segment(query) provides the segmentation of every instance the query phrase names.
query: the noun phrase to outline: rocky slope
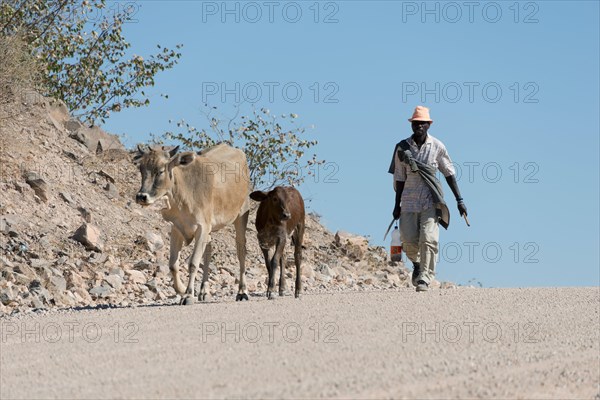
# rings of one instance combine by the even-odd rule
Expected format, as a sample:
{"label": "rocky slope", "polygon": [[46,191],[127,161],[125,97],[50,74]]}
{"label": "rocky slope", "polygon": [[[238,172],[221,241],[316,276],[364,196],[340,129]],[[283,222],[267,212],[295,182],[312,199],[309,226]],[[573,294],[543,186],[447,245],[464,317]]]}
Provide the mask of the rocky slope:
{"label": "rocky slope", "polygon": [[[179,301],[172,287],[167,265],[169,224],[162,220],[158,211],[163,205],[142,208],[132,200],[139,187],[139,173],[131,161],[132,154],[123,147],[118,138],[97,128],[89,128],[72,118],[63,103],[41,97],[32,92],[13,105],[7,118],[0,120],[0,314],[60,307],[92,307],[106,304],[124,306],[149,303]],[[389,263],[385,249],[369,246],[365,238],[340,232],[335,235],[322,226],[315,214],[308,214],[303,270],[304,292],[395,288],[408,286],[408,272],[401,263]],[[238,269],[232,227],[213,234],[213,257],[211,265],[211,293],[212,297],[229,296],[237,292]],[[252,213],[248,229],[247,277],[251,295],[263,295],[265,288],[266,271],[257,242]],[[183,271],[191,247],[183,251],[180,262]],[[293,260],[292,251],[288,249],[288,262]],[[288,268],[287,276],[292,277],[292,268]]]}

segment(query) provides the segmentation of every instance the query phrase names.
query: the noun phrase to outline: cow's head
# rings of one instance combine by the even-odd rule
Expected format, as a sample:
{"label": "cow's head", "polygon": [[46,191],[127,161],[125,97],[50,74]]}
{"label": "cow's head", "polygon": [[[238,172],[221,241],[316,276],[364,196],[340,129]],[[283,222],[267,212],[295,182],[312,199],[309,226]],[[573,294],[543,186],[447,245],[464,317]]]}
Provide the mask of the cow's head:
{"label": "cow's head", "polygon": [[143,148],[138,145],[138,151],[133,160],[133,161],[139,165],[142,181],[140,190],[136,195],[136,203],[146,206],[152,204],[158,199],[170,192],[174,185],[173,172],[173,168],[190,164],[194,160],[195,152],[185,152],[177,154],[179,146],[168,150],[164,148]]}
{"label": "cow's head", "polygon": [[288,194],[284,188],[280,187],[277,187],[268,192],[260,191],[255,191],[250,194],[250,198],[255,201],[261,202],[261,206],[267,207],[268,213],[277,220],[285,221],[291,219],[291,213],[288,207],[289,202],[288,198]]}

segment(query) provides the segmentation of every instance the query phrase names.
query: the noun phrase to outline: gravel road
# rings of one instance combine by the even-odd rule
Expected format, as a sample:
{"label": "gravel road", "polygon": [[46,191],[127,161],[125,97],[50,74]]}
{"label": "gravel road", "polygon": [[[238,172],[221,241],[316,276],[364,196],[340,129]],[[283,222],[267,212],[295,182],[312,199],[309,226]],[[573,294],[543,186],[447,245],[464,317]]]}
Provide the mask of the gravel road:
{"label": "gravel road", "polygon": [[167,306],[55,312],[46,314],[1,319],[0,398],[311,398],[318,397],[359,398],[600,398],[600,287],[586,288],[480,289],[434,290],[421,294],[409,289],[383,292],[306,295],[299,301],[287,296],[270,302],[263,297],[251,297],[250,302],[236,303],[232,299],[191,306]]}

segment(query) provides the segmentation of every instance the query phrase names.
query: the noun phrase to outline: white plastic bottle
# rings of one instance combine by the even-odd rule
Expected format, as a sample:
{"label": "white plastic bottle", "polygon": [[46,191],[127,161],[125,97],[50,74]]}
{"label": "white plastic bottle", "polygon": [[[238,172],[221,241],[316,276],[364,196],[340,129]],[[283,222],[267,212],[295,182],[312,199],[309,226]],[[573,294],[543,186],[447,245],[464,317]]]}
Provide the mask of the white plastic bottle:
{"label": "white plastic bottle", "polygon": [[400,236],[400,231],[396,225],[391,235],[390,255],[391,261],[399,262],[402,261],[402,244]]}

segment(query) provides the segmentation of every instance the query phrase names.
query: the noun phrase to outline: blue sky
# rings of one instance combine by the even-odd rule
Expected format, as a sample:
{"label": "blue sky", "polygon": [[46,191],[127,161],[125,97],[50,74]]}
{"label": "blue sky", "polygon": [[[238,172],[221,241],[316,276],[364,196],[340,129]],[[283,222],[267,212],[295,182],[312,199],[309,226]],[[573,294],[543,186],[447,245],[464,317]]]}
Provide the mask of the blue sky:
{"label": "blue sky", "polygon": [[[459,218],[450,189],[443,183],[452,214],[449,231],[441,230],[438,278],[464,284],[478,282],[487,287],[560,286],[600,286],[599,237],[599,9],[597,1],[471,2],[332,1],[267,2],[133,1],[136,22],[124,27],[134,53],[145,56],[156,51],[156,44],[171,47],[183,43],[180,65],[158,77],[150,107],[118,113],[105,123],[105,130],[126,135],[128,145],[150,140],[150,133],[160,134],[174,127],[167,121],[184,119],[197,127],[207,127],[202,111],[203,97],[225,115],[233,114],[235,95],[210,94],[205,88],[213,84],[231,89],[254,83],[265,89],[255,105],[268,108],[275,114],[298,113],[301,126],[315,126],[307,133],[320,142],[314,151],[328,163],[316,182],[310,179],[300,188],[311,209],[321,215],[325,226],[369,236],[372,244],[389,246],[382,236],[391,219],[394,197],[390,176],[387,171],[394,144],[412,134],[407,119],[418,104],[429,106],[434,123],[429,132],[444,142],[460,170],[459,185],[468,208],[471,228]],[[302,95],[282,91],[282,87],[301,88]],[[276,85],[272,100],[268,95],[267,85]],[[240,109],[250,111],[251,103],[245,102]],[[131,4],[115,2],[113,8]],[[159,93],[169,93],[166,101]]]}

